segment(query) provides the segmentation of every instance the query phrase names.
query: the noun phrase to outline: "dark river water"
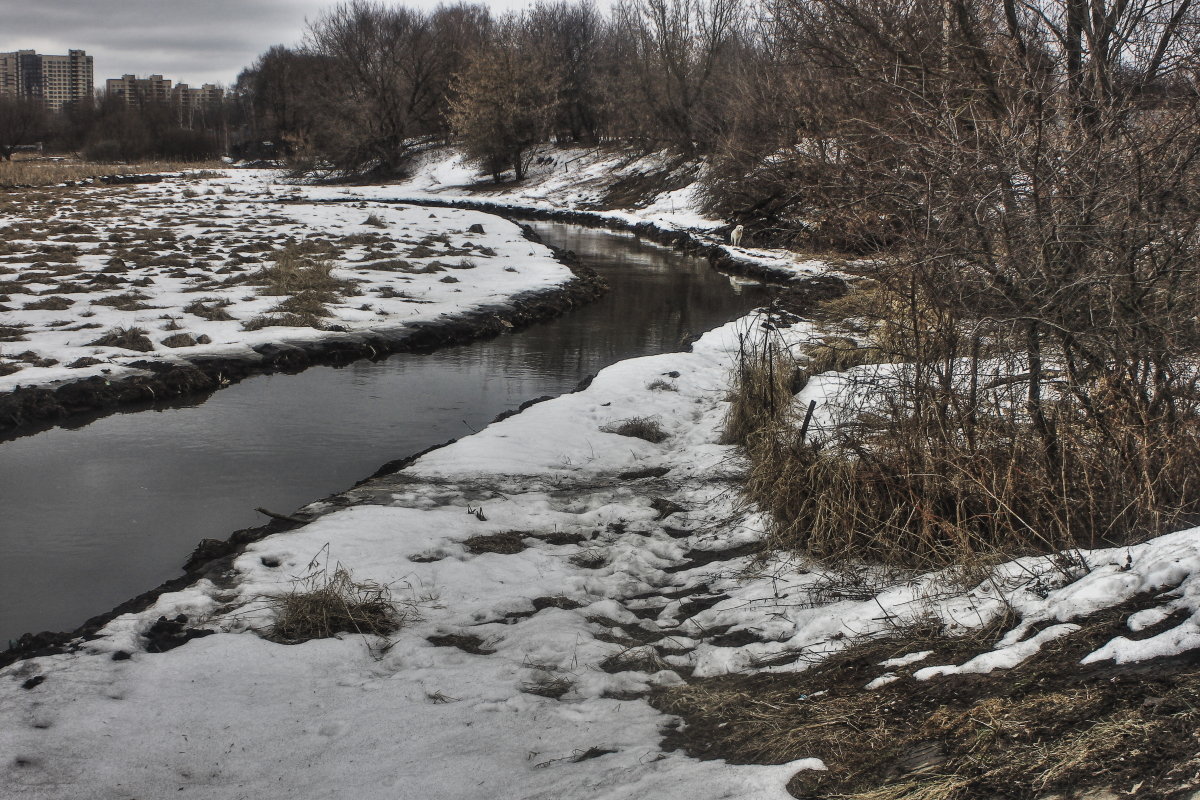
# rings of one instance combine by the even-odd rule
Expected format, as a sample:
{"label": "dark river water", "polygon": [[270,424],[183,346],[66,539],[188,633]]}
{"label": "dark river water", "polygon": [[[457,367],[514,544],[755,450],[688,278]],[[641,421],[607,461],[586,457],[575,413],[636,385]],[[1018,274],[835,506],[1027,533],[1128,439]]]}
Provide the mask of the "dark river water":
{"label": "dark river water", "polygon": [[25,631],[66,630],[180,573],[183,561],[201,538],[226,538],[233,530],[265,523],[256,506],[287,514],[306,503],[350,487],[385,463],[481,428],[498,414],[536,396],[568,392],[587,376],[618,360],[679,349],[682,341],[738,316],[768,299],[765,287],[736,284],[701,261],[624,234],[540,222],[533,226],[549,243],[573,249],[613,287],[603,299],[557,320],[510,335],[426,355],[400,354],[376,363],[361,361],[342,368],[315,367],[297,375],[256,376],[196,402],[110,415],[73,430],[59,428],[0,443],[0,648]]}

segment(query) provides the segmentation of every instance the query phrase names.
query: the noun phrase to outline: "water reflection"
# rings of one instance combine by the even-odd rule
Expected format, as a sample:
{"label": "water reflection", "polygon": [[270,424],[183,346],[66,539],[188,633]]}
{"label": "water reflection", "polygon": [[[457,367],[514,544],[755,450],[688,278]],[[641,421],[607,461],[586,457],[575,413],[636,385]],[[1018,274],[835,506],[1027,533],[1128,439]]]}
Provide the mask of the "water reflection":
{"label": "water reflection", "polygon": [[613,291],[603,299],[561,319],[512,335],[428,355],[399,355],[377,363],[361,361],[342,368],[316,367],[297,375],[257,376],[200,401],[104,417],[78,429],[57,428],[0,445],[0,644],[28,630],[66,629],[172,576],[196,542],[265,521],[253,509],[260,506],[283,512],[350,486],[384,463],[485,426],[495,415],[533,397],[572,390],[580,380],[617,360],[679,348],[680,343],[765,301],[762,287],[734,285],[703,262],[629,236],[550,223],[533,226],[548,242],[574,250],[609,281]]}

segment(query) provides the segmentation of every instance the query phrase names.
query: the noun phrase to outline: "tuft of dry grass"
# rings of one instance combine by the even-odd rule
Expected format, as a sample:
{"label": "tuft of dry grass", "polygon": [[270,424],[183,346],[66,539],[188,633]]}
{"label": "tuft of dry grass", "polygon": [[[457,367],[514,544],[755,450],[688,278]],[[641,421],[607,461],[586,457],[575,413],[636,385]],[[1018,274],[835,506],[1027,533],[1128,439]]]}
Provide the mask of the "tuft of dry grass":
{"label": "tuft of dry grass", "polygon": [[476,555],[485,553],[508,554],[515,554],[527,549],[524,539],[525,534],[518,532],[503,532],[489,535],[478,535],[465,540],[463,544],[469,552]]}
{"label": "tuft of dry grass", "polygon": [[99,338],[89,343],[90,346],[113,347],[143,352],[149,352],[154,350],[154,344],[147,336],[147,331],[138,327],[118,327],[111,329]]}
{"label": "tuft of dry grass", "polygon": [[184,311],[210,321],[229,321],[235,318],[223,309],[233,304],[231,300],[218,297],[206,297],[191,302],[184,307]]}
{"label": "tuft of dry grass", "polygon": [[312,290],[303,290],[283,300],[271,309],[271,313],[277,313],[297,315],[304,317],[327,317],[331,315],[325,304],[338,301],[339,297],[331,293]]}
{"label": "tuft of dry grass", "polygon": [[575,680],[569,674],[565,674],[556,667],[538,664],[528,664],[533,671],[531,679],[522,683],[521,692],[554,699],[558,699],[572,690],[575,686]]}
{"label": "tuft of dry grass", "polygon": [[268,327],[309,327],[321,330],[322,324],[320,318],[312,314],[276,313],[256,316],[243,322],[241,327],[245,331],[256,331]]}
{"label": "tuft of dry grass", "polygon": [[261,270],[251,278],[252,282],[261,285],[260,293],[269,296],[294,295],[303,292],[313,292],[325,296],[343,295],[351,284],[332,276],[335,264],[332,259],[303,252],[303,248],[288,246],[271,254],[272,263]]}
{"label": "tuft of dry grass", "polygon": [[26,310],[54,310],[59,311],[68,309],[75,301],[69,298],[58,296],[50,296],[36,301],[32,301],[24,304],[23,308]]}
{"label": "tuft of dry grass", "polygon": [[634,417],[618,421],[602,426],[601,431],[640,439],[656,444],[665,441],[669,436],[663,429],[659,421],[652,417]]}
{"label": "tuft of dry grass", "polygon": [[339,563],[332,571],[310,564],[311,572],[297,579],[289,592],[266,598],[268,605],[275,611],[275,618],[264,637],[284,644],[296,644],[314,639],[329,638],[341,633],[353,633],[385,637],[396,631],[411,618],[411,613],[402,613],[387,586],[370,581],[355,581],[348,570]]}

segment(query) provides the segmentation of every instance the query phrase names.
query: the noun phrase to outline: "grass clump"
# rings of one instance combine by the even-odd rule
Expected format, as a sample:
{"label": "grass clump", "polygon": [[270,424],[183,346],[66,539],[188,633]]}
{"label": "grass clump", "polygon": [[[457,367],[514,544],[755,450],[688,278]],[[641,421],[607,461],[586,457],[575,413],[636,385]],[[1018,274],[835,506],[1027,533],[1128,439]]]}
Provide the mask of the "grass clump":
{"label": "grass clump", "polygon": [[75,303],[73,300],[60,296],[52,296],[39,300],[25,303],[23,307],[26,310],[54,310],[56,311],[65,310]]}
{"label": "grass clump", "polygon": [[495,534],[474,536],[464,541],[464,545],[469,552],[476,555],[486,553],[509,554],[515,554],[527,549],[523,534],[519,532],[504,532]]}
{"label": "grass clump", "polygon": [[387,586],[370,581],[355,581],[348,570],[339,564],[331,571],[311,565],[310,573],[297,579],[289,592],[266,599],[276,615],[265,635],[270,640],[287,644],[295,644],[315,639],[329,638],[341,633],[354,633],[385,637],[397,631],[411,616],[402,612]]}
{"label": "grass clump", "polygon": [[235,318],[223,309],[231,305],[234,301],[218,297],[206,297],[193,301],[182,309],[186,312],[210,321],[227,321]]}
{"label": "grass clump", "polygon": [[741,334],[739,338],[739,354],[729,397],[730,406],[723,426],[721,444],[745,444],[754,433],[767,426],[776,424],[791,407],[796,381],[797,367],[790,355],[778,342],[766,336],[757,343],[747,334]]}
{"label": "grass clump", "polygon": [[107,347],[113,347],[143,352],[149,352],[154,350],[154,343],[148,338],[146,330],[138,327],[117,327],[111,329],[99,338],[89,343],[90,346]]}
{"label": "grass clump", "polygon": [[565,674],[556,666],[538,664],[530,664],[533,673],[530,679],[522,683],[521,692],[554,699],[559,699],[575,687],[575,680],[569,674]]}
{"label": "grass clump", "polygon": [[241,327],[245,331],[256,331],[268,327],[309,327],[321,330],[322,326],[320,318],[312,314],[302,313],[275,313],[273,314],[259,315],[243,322]]}
{"label": "grass clump", "polygon": [[296,246],[288,246],[271,254],[272,262],[253,276],[252,282],[261,285],[260,294],[271,296],[294,295],[303,292],[312,292],[327,296],[345,294],[351,283],[333,277],[334,263],[332,259],[306,253]]}
{"label": "grass clump", "polygon": [[331,293],[312,290],[304,290],[283,300],[270,310],[274,313],[279,313],[297,315],[309,317],[327,317],[331,315],[325,304],[338,301],[339,297]]}
{"label": "grass clump", "polygon": [[108,306],[120,311],[136,311],[149,309],[153,307],[142,302],[148,296],[133,289],[124,293],[106,296],[93,301],[92,305]]}
{"label": "grass clump", "polygon": [[611,423],[601,427],[604,432],[641,439],[656,444],[665,441],[669,436],[663,429],[659,421],[652,417],[633,417]]}

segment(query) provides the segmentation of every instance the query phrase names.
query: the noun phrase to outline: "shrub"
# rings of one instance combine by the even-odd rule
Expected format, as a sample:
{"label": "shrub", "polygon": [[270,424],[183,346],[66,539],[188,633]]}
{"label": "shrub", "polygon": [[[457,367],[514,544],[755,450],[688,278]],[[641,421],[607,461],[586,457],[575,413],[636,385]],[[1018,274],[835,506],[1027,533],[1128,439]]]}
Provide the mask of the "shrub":
{"label": "shrub", "polygon": [[[821,430],[807,431],[802,413],[770,378],[792,372],[793,358],[768,341],[743,350],[735,376],[734,402],[726,428],[726,440],[741,442],[750,464],[745,486],[746,497],[768,514],[776,543],[821,558],[867,560],[916,567],[987,561],[999,556],[1126,543],[1193,524],[1200,516],[1194,465],[1200,462],[1200,399],[1176,395],[1169,418],[1135,414],[1116,396],[1105,406],[1081,403],[1070,387],[1049,383],[1041,402],[1051,428],[1049,438],[1028,407],[1030,373],[1024,357],[1001,348],[1007,332],[980,324],[964,358],[952,326],[939,330],[918,325],[906,336],[898,328],[888,332],[888,351],[908,351],[902,364],[854,368],[842,375],[840,387],[825,397]],[[1101,401],[1095,384],[1077,389]],[[873,342],[860,351],[878,349]]]}

